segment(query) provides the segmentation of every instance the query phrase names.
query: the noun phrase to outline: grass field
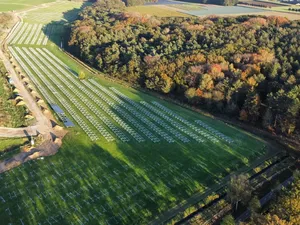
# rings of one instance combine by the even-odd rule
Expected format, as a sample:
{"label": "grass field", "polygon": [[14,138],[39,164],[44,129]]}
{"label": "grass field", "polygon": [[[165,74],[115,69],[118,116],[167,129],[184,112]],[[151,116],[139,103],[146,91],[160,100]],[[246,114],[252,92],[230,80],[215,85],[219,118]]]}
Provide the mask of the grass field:
{"label": "grass field", "polygon": [[16,146],[19,146],[23,144],[27,141],[29,141],[25,138],[20,138],[4,139],[0,138],[0,152],[2,152],[9,148]]}
{"label": "grass field", "polygon": [[56,1],[54,0],[29,0],[31,1],[25,0],[0,0],[0,12],[5,12],[15,10],[19,10],[26,9],[40,4],[52,2]]}
{"label": "grass field", "polygon": [[206,5],[204,9],[200,10],[192,10],[188,11],[188,14],[195,16],[199,16],[218,15],[224,15],[229,14],[227,15],[241,14],[260,13],[265,11],[262,9],[255,8],[251,8],[236,6],[214,6]]}
{"label": "grass field", "polygon": [[87,3],[78,2],[62,1],[55,4],[50,6],[50,7],[38,9],[30,12],[30,13],[24,15],[24,22],[35,23],[40,23],[45,24],[49,23],[53,21],[70,22],[76,19],[77,15],[81,8],[90,4],[92,3],[85,2]]}
{"label": "grass field", "polygon": [[254,151],[230,151],[217,149],[217,155],[207,147],[195,146],[194,147],[175,145],[155,145],[119,144],[91,143],[87,137],[74,131],[67,136],[61,149],[58,154],[40,161],[31,162],[11,171],[1,175],[1,196],[6,202],[0,206],[0,217],[3,222],[33,224],[44,223],[48,220],[52,223],[62,224],[86,222],[90,224],[146,224],[150,219],[185,199],[197,191],[204,191],[227,173],[225,169],[229,166],[235,167],[243,164],[239,155],[242,154],[250,160],[264,153],[252,145]]}
{"label": "grass field", "polygon": [[20,147],[28,143],[29,140],[26,138],[10,138],[8,139],[0,138],[0,162],[4,160],[9,159],[20,152],[21,151]]}
{"label": "grass field", "polygon": [[187,3],[185,4],[173,4],[167,5],[167,6],[178,9],[183,10],[189,11],[192,10],[199,10],[203,9],[203,6],[199,5],[200,4]]}
{"label": "grass field", "polygon": [[162,8],[162,6],[134,6],[126,8],[126,11],[131,12],[137,12],[146,15],[151,15],[159,17],[185,17],[189,16],[189,15],[179,12],[175,10],[169,9],[165,7]]}
{"label": "grass field", "polygon": [[[55,102],[77,126],[68,129],[69,133],[65,138],[61,150],[55,155],[41,160],[31,161],[19,167],[0,175],[1,184],[0,191],[0,217],[3,224],[148,224],[150,220],[198,192],[205,193],[214,185],[222,184],[223,179],[232,172],[250,167],[253,162],[268,154],[273,154],[263,147],[267,144],[261,139],[213,118],[202,115],[134,89],[123,86],[102,76],[93,75],[59,49],[52,41],[48,41],[46,46],[25,44],[17,39],[11,46],[10,50],[47,100]],[[80,71],[84,71],[91,80],[79,81],[75,75]],[[107,134],[97,126],[98,123],[115,141],[108,141],[103,134]],[[153,102],[156,102],[170,110],[161,112]],[[210,129],[202,127],[194,121],[200,120],[206,123]],[[55,32],[50,39],[59,40],[60,32]],[[99,138],[93,142],[89,136],[92,132]],[[146,130],[158,138],[158,142],[152,140]],[[124,134],[130,140],[122,141],[120,133]],[[141,135],[143,142],[135,138]],[[128,124],[132,131],[123,125]],[[169,142],[168,136],[174,141]]]}
{"label": "grass field", "polygon": [[[292,13],[296,13],[300,14],[300,11],[292,11],[288,9],[292,8],[290,9],[295,9],[300,10],[300,6],[299,6],[293,5],[295,6],[285,6],[273,7],[272,10],[277,11],[287,12]],[[300,20],[300,17],[299,18]]]}

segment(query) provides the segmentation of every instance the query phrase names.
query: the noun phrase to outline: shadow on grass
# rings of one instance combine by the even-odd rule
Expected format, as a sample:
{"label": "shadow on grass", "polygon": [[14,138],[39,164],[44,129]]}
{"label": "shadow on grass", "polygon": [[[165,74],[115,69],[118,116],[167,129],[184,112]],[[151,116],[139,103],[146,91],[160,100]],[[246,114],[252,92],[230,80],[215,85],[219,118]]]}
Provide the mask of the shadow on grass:
{"label": "shadow on grass", "polygon": [[71,132],[66,138],[62,147],[57,155],[40,160],[29,162],[22,166],[0,175],[1,185],[0,190],[0,199],[2,203],[0,207],[0,217],[3,222],[11,223],[37,224],[52,223],[66,224],[71,223],[106,224],[145,224],[155,217],[171,208],[198,191],[204,191],[223,177],[228,174],[224,169],[222,163],[227,159],[237,163],[241,163],[240,159],[234,155],[220,149],[219,155],[224,159],[219,163],[219,157],[201,146],[197,147],[178,143],[174,144],[163,143],[158,144],[146,143],[142,144],[117,142],[108,144],[101,141],[94,143],[90,142],[86,136]]}
{"label": "shadow on grass", "polygon": [[63,18],[59,21],[51,21],[53,22],[47,24],[43,29],[44,34],[48,36],[50,41],[51,41],[61,48],[67,48],[67,44],[69,39],[70,27],[72,23],[73,22],[77,19],[78,19],[80,11],[81,11],[87,6],[91,5],[92,4],[88,2],[84,2],[80,8],[75,8],[67,11],[63,13]]}

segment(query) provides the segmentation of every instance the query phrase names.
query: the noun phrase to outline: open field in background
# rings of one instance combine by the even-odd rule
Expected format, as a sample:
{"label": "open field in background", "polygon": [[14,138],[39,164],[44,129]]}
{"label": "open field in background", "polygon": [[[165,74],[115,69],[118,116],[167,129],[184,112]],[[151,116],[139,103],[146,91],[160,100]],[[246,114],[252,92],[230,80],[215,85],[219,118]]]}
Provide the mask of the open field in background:
{"label": "open field in background", "polygon": [[242,0],[238,3],[247,6],[248,3],[251,7],[253,7],[265,9],[272,11],[286,12],[291,13],[300,13],[300,12],[297,12],[289,10],[291,8],[296,9],[300,9],[300,6],[289,4],[277,2],[261,1],[246,0],[244,1]]}
{"label": "open field in background", "polygon": [[[194,6],[188,8],[184,10],[183,8],[186,7],[186,4],[181,4],[175,5],[169,4],[171,5],[158,5],[158,7],[164,10],[179,12],[179,13],[184,14],[185,17],[191,15],[189,16],[194,16],[205,17],[211,15],[228,17],[229,16],[252,15],[275,16],[279,16],[286,17],[291,20],[300,20],[300,15],[294,13],[290,13],[293,11],[288,11],[288,7],[282,6],[284,7],[274,7],[270,9],[262,8],[254,8],[239,6],[227,6],[207,5],[199,4],[200,9],[193,9]],[[138,8],[136,12],[139,12]],[[163,15],[163,13],[159,15]]]}
{"label": "open field in background", "polygon": [[5,12],[15,10],[20,10],[30,8],[34,6],[39,5],[45,3],[53,2],[56,0],[29,0],[31,1],[25,0],[0,0],[0,12]]}
{"label": "open field in background", "polygon": [[169,4],[166,6],[182,10],[188,11],[195,10],[199,10],[203,9],[203,6],[200,4],[191,3],[188,3],[184,4]]}
{"label": "open field in background", "polygon": [[[255,7],[235,6],[227,6],[203,4],[180,2],[181,1],[161,0],[157,3],[150,3],[144,6],[129,7],[126,11],[134,12],[138,12],[142,14],[147,14],[155,16],[164,17],[179,16],[177,17],[198,16],[203,17],[211,15],[222,16],[227,16],[252,15],[265,15],[267,16],[272,15],[276,15],[286,17],[292,20],[300,19],[297,15],[290,13],[293,11],[289,11],[288,8],[296,7],[298,6],[287,6],[283,4],[279,4],[270,2],[247,1],[247,0],[241,2],[253,3],[252,2],[267,6],[271,6],[272,8]],[[274,11],[278,12],[278,14],[272,13]]]}
{"label": "open field in background", "polygon": [[173,0],[157,0],[157,2],[149,2],[144,5],[163,5],[178,4],[186,4],[186,2],[179,1]]}
{"label": "open field in background", "polygon": [[[248,15],[254,15],[271,16],[280,16],[288,18],[290,20],[298,20],[300,19],[300,15],[290,13],[282,12],[269,11],[265,10],[267,11],[261,12],[248,13]],[[240,13],[236,14],[220,14],[219,16],[227,17],[238,16],[246,15],[243,13]]]}
{"label": "open field in background", "polygon": [[273,7],[272,10],[276,11],[280,11],[292,13],[299,13],[300,15],[300,11],[296,11],[298,12],[294,11],[288,9],[295,9],[300,10],[300,6],[294,5],[292,6],[287,6]]}
{"label": "open field in background", "polygon": [[188,11],[188,14],[195,16],[199,16],[218,15],[224,15],[228,14],[232,15],[236,14],[240,14],[259,13],[263,12],[266,10],[255,8],[251,8],[235,6],[213,6],[207,5],[201,10],[192,10]]}
{"label": "open field in background", "polygon": [[240,4],[248,4],[254,6],[263,7],[270,8],[284,6],[288,5],[286,4],[282,4],[274,2],[262,1],[245,0],[240,0],[239,3]]}
{"label": "open field in background", "polygon": [[57,3],[46,8],[43,8],[35,10],[23,15],[24,22],[33,23],[40,23],[45,24],[49,23],[53,21],[68,22],[70,22],[76,19],[77,15],[81,8],[91,4],[92,3],[84,2],[86,3],[80,2],[66,1],[62,1]]}
{"label": "open field in background", "polygon": [[126,8],[126,11],[129,12],[137,12],[145,15],[149,15],[161,17],[187,17],[190,16],[186,14],[178,11],[174,8],[175,9],[171,8],[171,9],[166,6],[162,5],[147,5],[145,6],[134,6]]}

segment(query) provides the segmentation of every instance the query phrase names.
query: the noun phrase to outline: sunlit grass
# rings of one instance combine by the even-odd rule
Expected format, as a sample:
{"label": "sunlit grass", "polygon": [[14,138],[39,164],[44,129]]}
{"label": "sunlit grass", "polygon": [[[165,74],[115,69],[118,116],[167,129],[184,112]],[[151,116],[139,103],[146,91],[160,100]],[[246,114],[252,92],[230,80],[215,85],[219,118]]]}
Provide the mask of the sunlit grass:
{"label": "sunlit grass", "polygon": [[133,6],[126,8],[127,13],[128,12],[137,12],[146,15],[148,14],[149,15],[161,17],[188,17],[191,16],[177,11],[176,10],[176,9],[174,10],[166,8],[162,8],[161,6]]}
{"label": "sunlit grass", "polygon": [[9,139],[0,138],[0,154],[3,151],[7,150],[6,149],[22,145],[23,144],[29,140],[26,138],[7,138]]}
{"label": "sunlit grass", "polygon": [[0,3],[0,12],[5,12],[14,10],[18,10],[30,8],[37,5],[45,3],[47,3],[55,1],[56,0],[29,0],[31,1],[25,0],[1,0]]}

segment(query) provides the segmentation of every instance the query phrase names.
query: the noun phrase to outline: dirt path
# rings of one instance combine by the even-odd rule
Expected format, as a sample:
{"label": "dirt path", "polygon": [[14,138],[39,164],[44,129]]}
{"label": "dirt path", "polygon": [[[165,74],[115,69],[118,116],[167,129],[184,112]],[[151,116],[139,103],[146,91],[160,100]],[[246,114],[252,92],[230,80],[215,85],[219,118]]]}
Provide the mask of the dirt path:
{"label": "dirt path", "polygon": [[36,126],[29,126],[31,127],[19,128],[8,128],[0,127],[0,137],[3,138],[7,138],[22,137],[35,136],[37,135],[38,127]]}

